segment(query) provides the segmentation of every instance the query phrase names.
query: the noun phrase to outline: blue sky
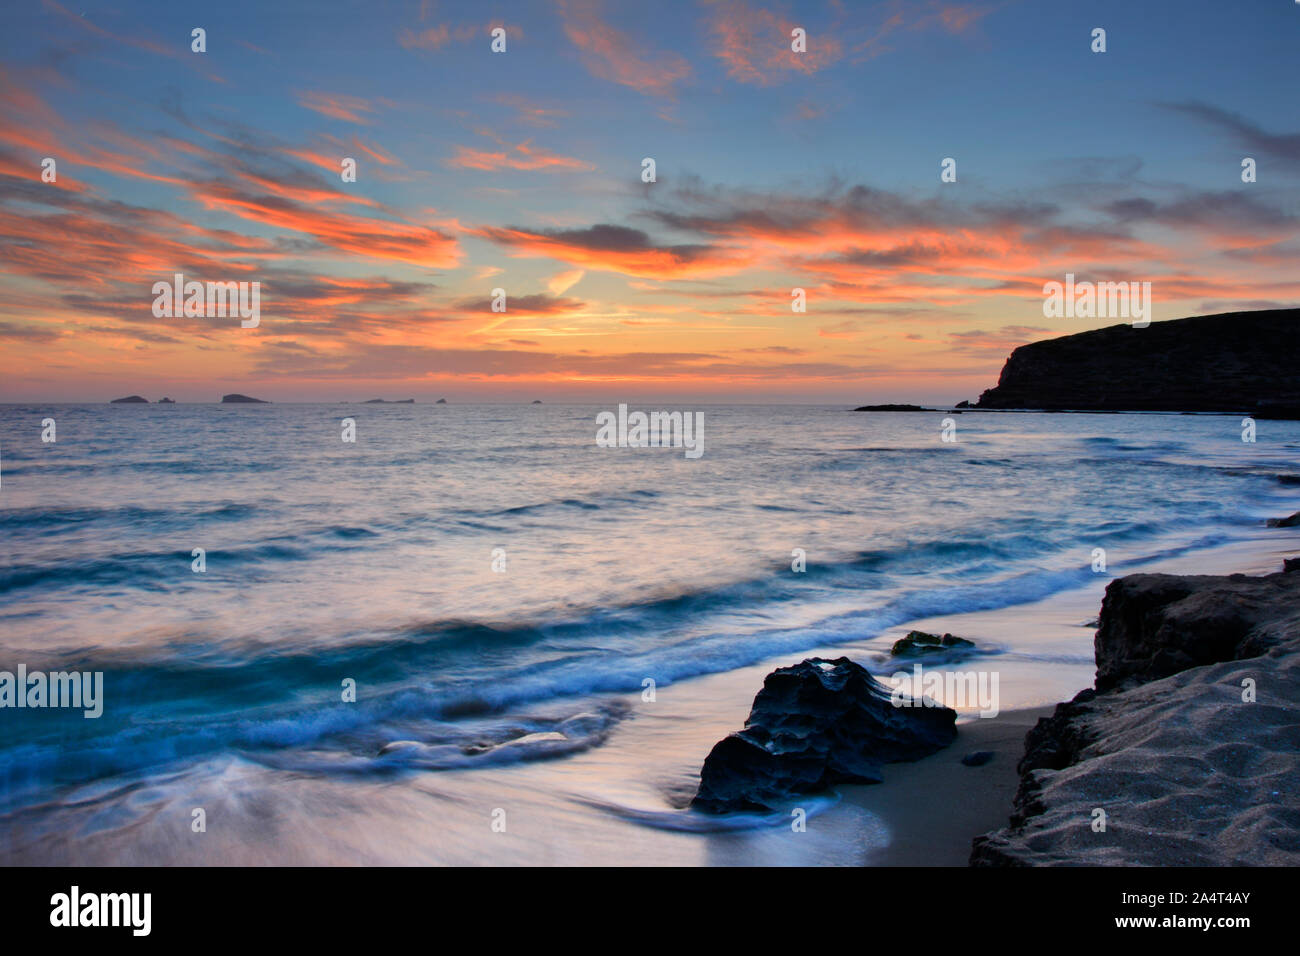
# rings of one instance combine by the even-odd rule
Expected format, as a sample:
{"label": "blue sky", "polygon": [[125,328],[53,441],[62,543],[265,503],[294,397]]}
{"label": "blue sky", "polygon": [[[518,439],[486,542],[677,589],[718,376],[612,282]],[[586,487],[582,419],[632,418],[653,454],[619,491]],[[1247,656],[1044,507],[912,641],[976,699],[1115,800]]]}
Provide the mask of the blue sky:
{"label": "blue sky", "polygon": [[[1300,141],[1295,105],[1300,4],[1182,2],[596,3],[45,3],[6,10],[0,150],[0,245],[4,245],[0,400],[92,400],[146,388],[197,400],[225,390],[257,390],[284,401],[389,394],[511,401],[544,393],[553,400],[961,400],[992,383],[1009,349],[1023,342],[1115,323],[1113,318],[1044,320],[1041,285],[1064,276],[1152,282],[1156,318],[1295,304]],[[149,287],[179,270],[200,280],[261,282],[267,319],[255,330],[153,317]],[[789,29],[807,30],[807,53],[790,53]],[[357,183],[339,180],[341,158],[358,159]],[[939,182],[942,158],[957,159],[957,183]],[[191,28],[206,29],[206,53],[190,51]],[[790,311],[792,288],[806,289],[807,313]],[[657,182],[640,182],[642,158],[656,159]],[[490,51],[492,27],[506,30],[506,53]],[[43,158],[57,159],[58,181],[40,180]],[[1241,182],[1244,156],[1257,160],[1257,182]],[[495,288],[509,293],[504,315],[488,308]],[[1106,29],[1106,53],[1091,52],[1093,28]]]}

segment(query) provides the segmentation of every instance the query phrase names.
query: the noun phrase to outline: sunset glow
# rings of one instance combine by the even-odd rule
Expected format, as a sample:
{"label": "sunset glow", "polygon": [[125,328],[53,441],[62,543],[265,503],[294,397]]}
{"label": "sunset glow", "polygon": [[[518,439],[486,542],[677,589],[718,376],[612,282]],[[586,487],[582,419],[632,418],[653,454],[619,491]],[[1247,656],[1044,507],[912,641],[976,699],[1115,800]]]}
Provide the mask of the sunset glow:
{"label": "sunset glow", "polygon": [[[1260,44],[1295,45],[1297,19],[1281,5],[1250,15],[1251,44],[1234,42],[1238,14],[1200,3],[1198,17],[1136,32],[1101,58],[1088,52],[1087,23],[1044,3],[827,3],[799,12],[810,52],[790,53],[791,12],[727,2],[639,9],[582,0],[520,6],[395,4],[321,13],[312,5],[229,4],[206,15],[206,53],[191,52],[192,13],[45,2],[6,12],[21,25],[0,42],[0,242],[3,246],[0,400],[99,401],[131,393],[207,402],[230,390],[285,401],[444,396],[465,400],[959,401],[990,385],[1013,346],[1111,322],[1043,319],[1043,284],[1064,277],[1151,282],[1157,319],[1299,302],[1293,76],[1267,75],[1288,56],[1256,56]],[[255,330],[203,319],[155,319],[150,286],[179,272],[203,281],[260,281],[263,319]],[[1162,79],[1177,60],[1213,42],[1205,70]],[[1121,37],[1143,12],[1115,3],[1106,24]],[[491,28],[505,25],[508,51],[490,52]],[[1242,183],[1241,160],[1257,160],[1258,182]],[[957,182],[939,181],[944,158],[956,158]],[[807,313],[791,313],[792,289],[806,290]],[[640,181],[645,157],[656,160],[656,182]],[[490,310],[494,288],[508,294],[505,313]],[[357,181],[341,181],[343,159],[356,160]],[[57,180],[42,181],[44,158],[57,161]]]}

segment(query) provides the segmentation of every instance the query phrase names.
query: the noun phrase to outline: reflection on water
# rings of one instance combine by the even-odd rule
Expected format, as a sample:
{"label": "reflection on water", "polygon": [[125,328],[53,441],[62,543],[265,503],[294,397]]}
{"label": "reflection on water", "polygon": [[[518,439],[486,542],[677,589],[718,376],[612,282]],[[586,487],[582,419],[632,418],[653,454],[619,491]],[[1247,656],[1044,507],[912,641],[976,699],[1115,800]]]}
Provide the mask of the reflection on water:
{"label": "reflection on water", "polygon": [[[840,804],[800,843],[775,821],[718,833],[675,811],[672,794],[689,789],[707,742],[741,726],[766,661],[871,638],[917,618],[1021,604],[1094,583],[1093,551],[1105,548],[1109,574],[1258,534],[1262,517],[1295,511],[1298,489],[1275,478],[1294,471],[1300,423],[1266,422],[1260,443],[1242,444],[1236,418],[1215,416],[964,414],[954,444],[939,441],[941,414],[859,414],[814,407],[706,407],[708,453],[693,461],[670,449],[597,448],[594,407],[540,406],[0,406],[5,474],[0,500],[0,668],[103,670],[105,714],[8,709],[0,726],[0,853],[13,860],[74,859],[91,851],[104,861],[569,862],[656,853],[668,859],[851,862],[888,834],[858,808]],[[678,704],[672,720],[643,705],[647,682]],[[58,444],[42,445],[38,424],[48,414],[58,419]],[[489,830],[489,811],[508,804],[507,833]],[[338,440],[342,417],[357,419],[356,444]],[[191,833],[191,810],[207,809],[207,833]],[[856,836],[834,849],[825,834],[848,826]],[[807,572],[791,571],[793,549],[807,552]],[[193,548],[205,549],[206,571],[192,572]],[[493,549],[504,549],[505,572],[492,570]]]}

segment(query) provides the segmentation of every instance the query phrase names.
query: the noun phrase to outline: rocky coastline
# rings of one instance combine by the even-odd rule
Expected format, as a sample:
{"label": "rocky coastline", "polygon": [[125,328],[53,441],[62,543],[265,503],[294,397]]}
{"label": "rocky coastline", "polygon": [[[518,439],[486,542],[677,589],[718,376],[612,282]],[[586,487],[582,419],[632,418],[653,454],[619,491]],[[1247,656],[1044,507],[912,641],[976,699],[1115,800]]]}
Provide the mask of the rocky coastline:
{"label": "rocky coastline", "polygon": [[1276,309],[1192,317],[1152,323],[1146,327],[1118,325],[1028,344],[1015,349],[1007,359],[996,386],[985,391],[973,408],[989,410],[1160,411],[1250,414],[1260,418],[1300,418],[1300,309]]}
{"label": "rocky coastline", "polygon": [[1095,639],[1096,683],[1043,719],[1027,734],[1009,826],[973,839],[971,866],[1108,865],[1169,866],[1300,865],[1300,568],[1288,561],[1288,570],[1264,576],[1136,574],[1116,579],[1107,587]]}
{"label": "rocky coastline", "polygon": [[[1290,558],[1282,571],[1265,575],[1187,575],[1140,573],[1114,579],[1106,589],[1094,637],[1095,684],[1031,724],[1001,742],[1002,761],[1018,762],[999,799],[1010,801],[1008,825],[973,837],[969,866],[1245,866],[1300,865],[1300,558]],[[768,674],[742,729],[717,742],[704,762],[691,808],[708,814],[781,811],[839,784],[885,784],[907,775],[902,791],[867,803],[873,810],[907,801],[975,801],[977,795],[916,793],[921,779],[943,786],[987,786],[986,781],[957,781],[936,768],[926,777],[901,774],[885,765],[929,764],[959,738],[948,707],[900,706],[894,693],[849,658],[811,658]],[[972,652],[963,639],[914,631],[894,645],[893,659]],[[980,750],[945,759],[965,767],[982,767],[994,753]],[[998,721],[967,725],[966,750]],[[999,804],[992,804],[983,827],[996,820]]]}

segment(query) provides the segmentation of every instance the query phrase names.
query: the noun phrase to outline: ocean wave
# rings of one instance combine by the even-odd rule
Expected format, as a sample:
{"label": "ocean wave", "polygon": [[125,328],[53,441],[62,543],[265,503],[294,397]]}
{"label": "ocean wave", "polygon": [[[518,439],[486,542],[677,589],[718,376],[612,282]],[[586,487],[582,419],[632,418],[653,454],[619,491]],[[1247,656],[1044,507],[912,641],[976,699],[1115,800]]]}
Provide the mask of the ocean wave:
{"label": "ocean wave", "polygon": [[[526,432],[529,452],[475,426],[455,434],[394,428],[385,440],[338,453],[336,422],[316,409],[279,407],[273,414],[298,426],[283,433],[226,410],[184,411],[194,423],[210,413],[233,423],[215,435],[198,429],[121,435],[92,449],[88,471],[62,475],[49,506],[27,495],[47,464],[19,463],[31,472],[0,509],[2,624],[24,642],[65,669],[104,670],[106,711],[98,721],[67,713],[7,711],[0,747],[0,799],[142,769],[158,770],[223,753],[304,773],[403,773],[488,767],[565,757],[599,745],[621,719],[605,705],[636,700],[648,678],[661,686],[837,645],[865,643],[871,656],[891,629],[939,615],[1010,607],[1094,583],[1090,552],[1105,547],[1111,575],[1256,534],[1265,514],[1287,514],[1286,450],[1236,445],[1213,423],[1161,419],[1158,432],[1192,429],[1192,441],[1147,440],[1122,416],[1105,420],[1130,436],[1084,436],[1069,429],[1094,428],[1082,416],[964,418],[958,445],[941,445],[931,426],[900,416],[857,433],[794,416],[778,428],[757,413],[728,411],[738,425],[701,463],[595,452],[585,418],[578,436],[548,412],[548,433]],[[238,449],[239,466],[265,458],[246,486],[207,464],[203,446]],[[528,549],[509,575],[487,578],[487,554],[500,534]],[[194,474],[170,477],[136,464],[145,449],[165,452],[164,470],[197,463]],[[190,543],[207,546],[208,580],[190,574]],[[694,826],[690,815],[647,816],[647,825]],[[791,546],[807,547],[807,571],[791,572]],[[492,419],[513,426],[542,420],[527,411]],[[155,417],[110,414],[114,430]],[[339,697],[344,678],[356,680],[356,702]],[[981,644],[980,653],[996,659],[1011,648]],[[1017,431],[993,435],[1002,420]]]}
{"label": "ocean wave", "polygon": [[[470,622],[413,622],[382,642],[262,654],[229,659],[148,661],[105,668],[105,717],[88,722],[79,715],[10,711],[9,734],[0,746],[0,791],[15,802],[34,789],[160,766],[217,752],[230,752],[297,772],[331,774],[463,769],[566,756],[601,744],[613,724],[627,716],[622,700],[641,691],[648,677],[659,686],[836,644],[864,641],[921,618],[1014,606],[1084,585],[1094,577],[1088,567],[1034,569],[944,586],[942,575],[910,590],[880,591],[877,605],[828,616],[802,627],[772,627],[739,634],[729,627],[685,635],[663,626],[727,604],[746,608],[778,587],[791,599],[800,589],[787,578],[757,580],[608,609],[595,609],[569,620],[491,627]],[[1224,543],[1226,535],[1214,534],[1127,558],[1134,565]],[[599,653],[565,647],[570,637],[601,634]],[[357,703],[340,702],[339,677],[352,677],[360,690]],[[647,825],[692,826],[691,817],[646,818]],[[568,713],[525,715],[529,707],[569,705]],[[61,662],[65,669],[94,669],[94,660]],[[492,650],[492,664],[481,664],[483,650]]]}
{"label": "ocean wave", "polygon": [[[187,570],[193,558],[191,550],[143,551],[102,556],[77,556],[67,562],[40,564],[23,563],[15,567],[0,567],[0,595],[35,587],[47,590],[63,587],[82,589],[94,586],[129,586],[140,591],[163,592],[184,586],[189,580],[176,569]],[[251,566],[277,566],[284,563],[317,560],[334,552],[353,549],[359,545],[350,543],[378,537],[378,533],[368,528],[348,525],[330,525],[292,536],[284,536],[251,546],[227,548],[209,547],[204,555],[209,571],[218,571],[224,566],[237,566],[246,569]]]}
{"label": "ocean wave", "polygon": [[[39,724],[17,711],[27,743],[0,751],[0,777],[45,769],[75,776],[112,767],[123,770],[226,747],[266,753],[300,748],[331,751],[332,756],[312,758],[320,769],[348,769],[346,755],[392,746],[388,763],[432,767],[469,766],[581,750],[599,743],[599,726],[575,738],[557,721],[514,722],[494,731],[484,722],[510,710],[549,702],[640,692],[647,676],[660,685],[757,663],[770,657],[873,636],[890,627],[933,614],[1005,606],[1040,597],[1082,582],[1084,571],[1026,573],[990,588],[982,584],[905,594],[871,610],[838,615],[809,628],[760,630],[739,641],[732,631],[718,631],[648,647],[636,634],[622,636],[617,654],[555,653],[554,625],[503,629],[446,623],[416,629],[427,638],[261,657],[209,664],[171,662],[105,669],[105,696],[113,703],[101,720],[83,722],[79,713],[68,716],[87,748],[72,746],[66,737],[68,721]],[[504,641],[545,650],[540,658],[474,671],[478,647],[500,649]],[[339,675],[352,677],[361,691],[355,704],[339,703]],[[568,627],[601,630],[604,611]],[[65,669],[93,669],[94,662],[65,663]],[[482,752],[464,751],[466,745],[488,741]]]}
{"label": "ocean wave", "polygon": [[[789,827],[792,813],[786,810],[766,812],[735,812],[724,814],[707,814],[685,808],[670,809],[636,807],[574,795],[570,797],[575,801],[634,823],[655,829],[689,833],[718,833]],[[790,800],[791,808],[801,808],[809,819],[838,804],[842,798],[836,790],[825,794],[800,796]]]}

